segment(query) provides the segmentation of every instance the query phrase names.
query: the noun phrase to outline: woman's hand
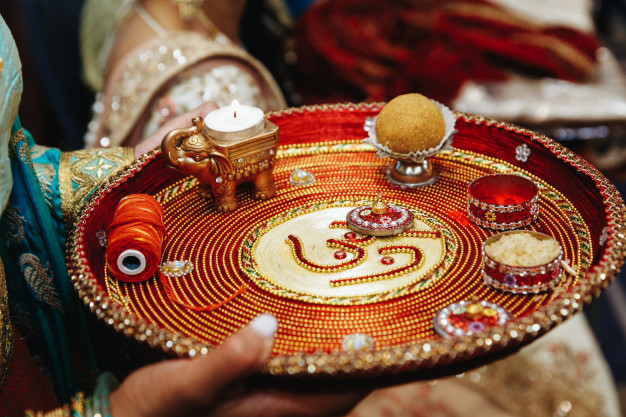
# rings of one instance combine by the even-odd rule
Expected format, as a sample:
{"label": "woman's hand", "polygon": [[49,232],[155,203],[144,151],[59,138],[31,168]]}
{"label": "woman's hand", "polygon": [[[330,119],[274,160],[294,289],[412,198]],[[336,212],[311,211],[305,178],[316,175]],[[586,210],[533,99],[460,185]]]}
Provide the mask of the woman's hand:
{"label": "woman's hand", "polygon": [[217,109],[217,105],[212,102],[205,103],[186,113],[175,117],[169,120],[165,123],[151,135],[145,139],[135,147],[135,156],[136,158],[161,146],[161,143],[166,134],[173,130],[178,128],[191,127],[192,123],[191,120],[196,117],[205,117],[206,114],[213,110]]}
{"label": "woman's hand", "polygon": [[138,417],[195,416],[321,416],[340,415],[349,411],[367,392],[360,390],[314,389],[303,391],[288,390],[261,386],[250,378],[265,362],[269,357],[278,323],[274,317],[267,313],[255,318],[249,325],[230,337],[220,346],[202,358],[169,360],[142,368],[130,375],[110,397],[113,417],[134,416]]}

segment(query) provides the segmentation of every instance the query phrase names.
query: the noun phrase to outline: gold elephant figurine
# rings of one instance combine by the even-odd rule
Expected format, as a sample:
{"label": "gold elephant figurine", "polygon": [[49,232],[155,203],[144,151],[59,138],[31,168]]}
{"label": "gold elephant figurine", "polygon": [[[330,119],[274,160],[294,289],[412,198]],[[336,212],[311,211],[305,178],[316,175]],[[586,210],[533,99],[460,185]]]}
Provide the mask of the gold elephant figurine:
{"label": "gold elephant figurine", "polygon": [[214,138],[208,132],[201,117],[192,119],[193,127],[173,130],[164,137],[161,148],[170,165],[184,174],[196,177],[200,195],[207,199],[213,197],[216,210],[220,212],[230,212],[237,208],[236,188],[241,182],[253,182],[255,199],[264,200],[274,197],[276,190],[272,173],[275,160],[279,136],[278,127],[266,119],[262,133],[248,137],[232,140]]}

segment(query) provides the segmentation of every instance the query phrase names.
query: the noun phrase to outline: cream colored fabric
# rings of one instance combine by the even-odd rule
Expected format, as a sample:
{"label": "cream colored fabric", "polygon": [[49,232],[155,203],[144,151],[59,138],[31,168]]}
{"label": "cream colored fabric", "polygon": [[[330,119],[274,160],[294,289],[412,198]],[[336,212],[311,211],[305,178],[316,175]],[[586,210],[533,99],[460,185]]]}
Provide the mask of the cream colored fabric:
{"label": "cream colored fabric", "polygon": [[100,91],[104,85],[104,78],[107,64],[117,29],[132,10],[138,0],[87,0],[83,6],[81,14],[80,37],[80,44],[84,78],[88,85],[95,91]]}
{"label": "cream colored fabric", "polygon": [[[81,44],[85,78],[94,89],[100,93],[94,107],[94,116],[85,135],[86,147],[133,146],[152,133],[160,125],[170,118],[183,113],[199,103],[213,101],[219,105],[230,104],[234,98],[243,103],[257,106],[265,111],[281,109],[287,105],[278,85],[269,72],[261,63],[221,33],[211,35],[190,31],[167,31],[135,0],[119,0],[109,1],[87,0],[83,10],[81,25]],[[131,50],[112,68],[108,67],[107,62],[120,25],[135,11],[153,29],[155,36]]]}
{"label": "cream colored fabric", "polygon": [[[228,66],[235,65],[238,71],[243,72],[255,82],[255,87],[261,90],[260,100],[248,102],[244,98],[243,103],[255,105],[266,111],[279,109],[285,107],[285,100],[277,84],[269,72],[261,63],[239,47],[227,40],[214,40],[201,33],[182,31],[168,32],[168,38],[155,37],[129,52],[111,72],[99,100],[96,104],[96,111],[86,136],[87,147],[128,146],[136,145],[142,138],[138,137],[142,132],[144,137],[152,133],[143,129],[144,114],[154,109],[154,104],[161,100],[170,100],[174,97],[167,96],[169,89],[189,78],[182,75],[194,71],[196,75],[207,72],[224,70]],[[235,84],[220,85],[213,89],[210,83],[199,86],[201,90],[210,89],[212,97],[205,101],[216,101],[214,96],[218,96],[224,93],[232,99],[247,95],[242,90],[230,96],[230,87]],[[177,112],[171,112],[170,117],[182,113],[183,106],[179,103]],[[245,78],[241,72],[240,78]]]}
{"label": "cream colored fabric", "polygon": [[578,29],[583,31],[590,32],[594,31],[594,23],[592,17],[593,5],[591,0],[526,0],[522,2],[518,0],[490,0],[494,3],[500,5],[535,21],[552,25],[562,25]]}
{"label": "cream colored fabric", "polygon": [[578,122],[597,122],[626,120],[626,77],[612,53],[607,48],[601,48],[598,55],[599,62],[595,77],[584,84],[549,78],[533,79],[513,74],[506,82],[482,83],[468,82],[463,86],[452,107],[456,110],[519,123],[544,123],[569,121]]}
{"label": "cream colored fabric", "polygon": [[20,101],[23,87],[22,72],[21,73],[22,66],[16,46],[11,33],[0,15],[0,35],[2,38],[0,44],[0,57],[2,61],[0,65],[0,181],[0,213],[5,209],[12,187],[11,165],[9,159],[9,141],[11,132],[11,128],[17,116]]}

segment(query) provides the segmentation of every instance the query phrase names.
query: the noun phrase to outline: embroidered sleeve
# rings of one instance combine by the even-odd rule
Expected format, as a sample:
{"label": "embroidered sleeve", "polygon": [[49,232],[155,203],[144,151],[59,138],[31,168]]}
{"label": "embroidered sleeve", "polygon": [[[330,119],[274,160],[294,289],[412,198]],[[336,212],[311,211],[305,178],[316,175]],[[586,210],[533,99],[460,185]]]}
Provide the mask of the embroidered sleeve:
{"label": "embroidered sleeve", "polygon": [[67,231],[69,231],[81,208],[88,198],[96,188],[117,173],[126,165],[134,160],[134,152],[132,148],[113,147],[105,149],[90,149],[61,153],[59,163],[59,184],[63,216]]}

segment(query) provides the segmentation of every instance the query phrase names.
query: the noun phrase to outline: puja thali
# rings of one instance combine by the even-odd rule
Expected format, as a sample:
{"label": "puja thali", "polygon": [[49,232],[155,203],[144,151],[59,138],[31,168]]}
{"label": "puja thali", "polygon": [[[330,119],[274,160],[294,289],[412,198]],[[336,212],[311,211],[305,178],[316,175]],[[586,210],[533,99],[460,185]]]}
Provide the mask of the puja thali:
{"label": "puja thali", "polygon": [[[381,104],[350,104],[296,108],[267,115],[280,129],[280,140],[273,173],[278,192],[266,201],[254,201],[251,190],[241,186],[237,193],[239,207],[231,213],[218,213],[210,200],[199,197],[196,180],[166,169],[166,161],[158,150],[142,157],[98,190],[87,204],[73,231],[69,267],[77,292],[98,318],[120,332],[174,356],[203,355],[259,314],[269,312],[280,321],[273,352],[263,371],[274,375],[307,377],[370,376],[401,374],[491,357],[527,344],[582,309],[612,281],[624,259],[626,210],[618,192],[598,171],[559,144],[532,131],[472,115],[458,113],[453,148],[430,158],[440,175],[436,183],[419,189],[398,187],[387,180],[388,160],[376,158],[374,148],[362,142],[364,121],[380,112]],[[563,273],[555,288],[536,294],[514,294],[484,284],[481,274],[481,244],[497,232],[469,221],[467,214],[467,185],[481,176],[510,173],[532,180],[539,191],[537,219],[521,229],[548,234],[558,241],[574,274]],[[183,276],[169,276],[167,286],[154,278],[138,284],[117,281],[105,272],[104,247],[98,243],[121,197],[134,193],[149,193],[163,206],[166,231],[162,262],[186,261],[193,265]],[[358,207],[374,203],[377,197],[409,210],[415,219],[411,228],[395,236],[366,236],[346,226],[346,214]],[[502,312],[493,326],[471,333],[441,336],[434,321],[447,306],[464,306],[473,299]],[[220,304],[212,311],[197,311],[184,306]],[[172,294],[185,303],[173,303]]]}

